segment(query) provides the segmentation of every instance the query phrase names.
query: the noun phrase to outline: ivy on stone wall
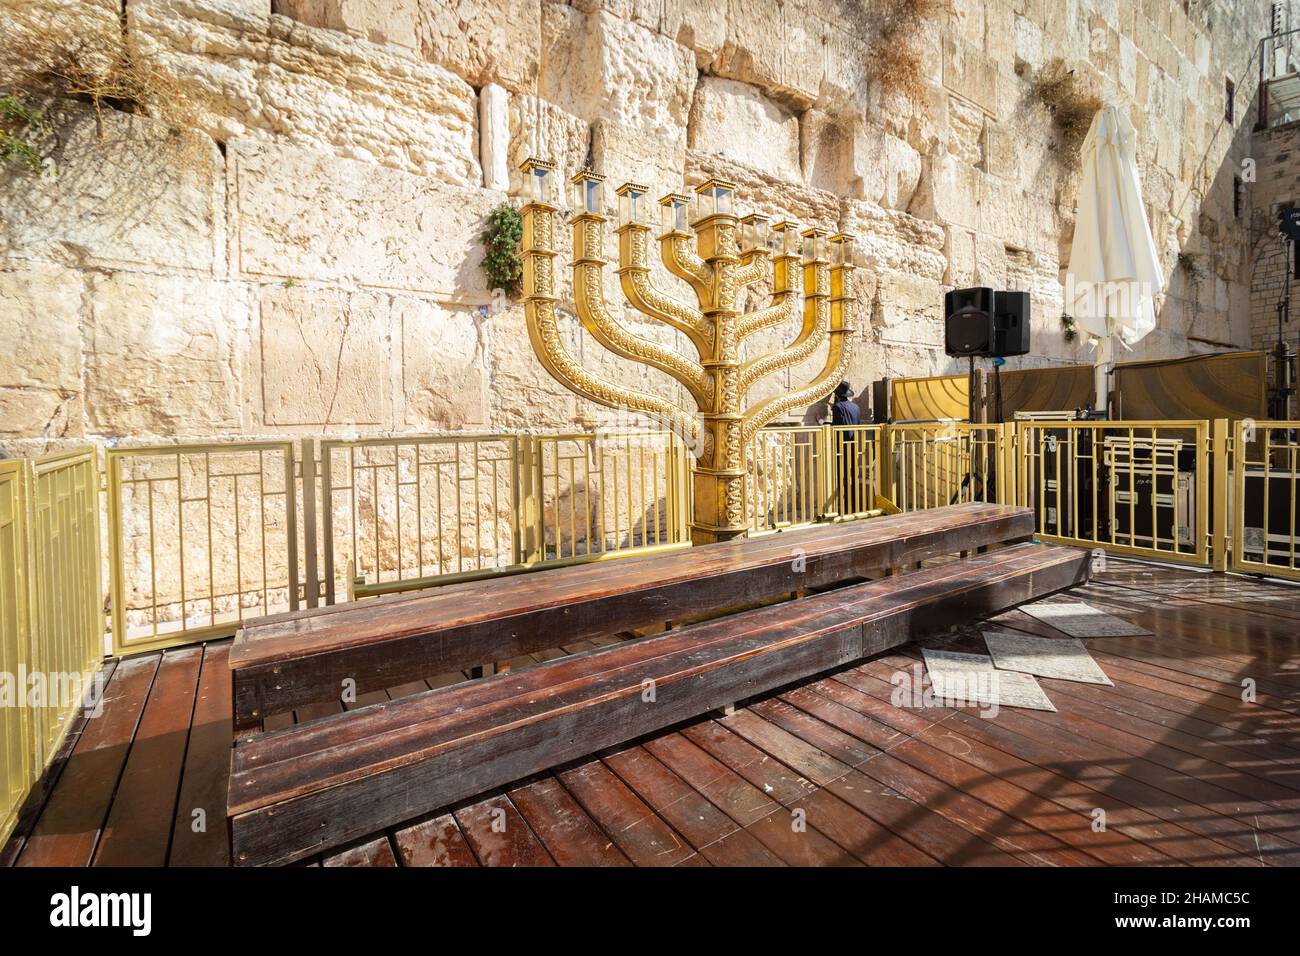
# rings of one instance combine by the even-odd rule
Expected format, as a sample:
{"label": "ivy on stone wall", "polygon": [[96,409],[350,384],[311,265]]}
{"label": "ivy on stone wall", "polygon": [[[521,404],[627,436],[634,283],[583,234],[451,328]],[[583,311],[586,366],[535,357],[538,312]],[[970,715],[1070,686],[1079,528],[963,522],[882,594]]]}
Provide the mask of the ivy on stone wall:
{"label": "ivy on stone wall", "polygon": [[0,95],[0,164],[6,165],[13,164],[25,169],[33,174],[39,175],[43,169],[43,157],[38,143],[48,132],[49,126],[43,115],[12,94]]}
{"label": "ivy on stone wall", "polygon": [[518,211],[508,203],[501,203],[489,213],[486,227],[480,236],[486,248],[482,265],[491,289],[502,289],[512,296],[519,295],[522,273],[522,260],[518,249],[522,236],[522,220]]}

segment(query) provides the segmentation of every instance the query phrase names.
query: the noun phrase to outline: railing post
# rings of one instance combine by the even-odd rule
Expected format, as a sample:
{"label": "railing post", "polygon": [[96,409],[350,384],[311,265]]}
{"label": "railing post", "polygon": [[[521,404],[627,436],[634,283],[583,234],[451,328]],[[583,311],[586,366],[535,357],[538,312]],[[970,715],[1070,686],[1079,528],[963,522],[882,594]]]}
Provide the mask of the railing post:
{"label": "railing post", "polygon": [[838,465],[837,459],[839,450],[836,446],[836,437],[833,426],[829,424],[822,424],[817,437],[821,446],[819,460],[819,479],[818,500],[821,512],[820,520],[828,522],[844,512],[842,506],[846,490],[838,486],[838,480],[843,471]]}
{"label": "railing post", "polygon": [[540,515],[540,482],[539,478],[540,460],[539,440],[534,436],[525,434],[518,437],[517,456],[517,480],[520,491],[520,507],[516,513],[516,534],[520,544],[520,563],[531,564],[542,560],[542,535],[539,527]]}
{"label": "railing post", "polygon": [[682,542],[691,542],[691,523],[693,511],[692,497],[694,488],[691,463],[692,449],[680,437],[673,437],[673,444],[677,451],[678,472],[677,517],[678,540]]}
{"label": "railing post", "polygon": [[893,442],[892,425],[888,423],[881,423],[876,447],[877,453],[877,472],[879,487],[879,494],[884,498],[897,504],[894,491],[893,448]]}
{"label": "railing post", "polygon": [[317,521],[317,468],[316,464],[317,442],[314,438],[304,438],[301,442],[301,481],[304,530],[303,535],[303,560],[305,580],[304,597],[306,608],[317,608],[320,603]]}
{"label": "railing post", "polygon": [[1213,472],[1212,547],[1213,570],[1222,573],[1228,570],[1229,470],[1229,423],[1227,419],[1214,419],[1209,460]]}

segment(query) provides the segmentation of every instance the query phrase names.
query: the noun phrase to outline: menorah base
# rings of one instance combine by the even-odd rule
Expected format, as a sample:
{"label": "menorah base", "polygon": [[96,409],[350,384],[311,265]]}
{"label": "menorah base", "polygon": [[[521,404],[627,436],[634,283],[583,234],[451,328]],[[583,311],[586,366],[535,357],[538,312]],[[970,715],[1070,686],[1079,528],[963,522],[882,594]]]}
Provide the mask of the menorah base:
{"label": "menorah base", "polygon": [[692,524],[691,529],[691,537],[692,545],[697,546],[731,540],[735,538],[745,536],[748,532],[748,528],[723,528],[700,526]]}

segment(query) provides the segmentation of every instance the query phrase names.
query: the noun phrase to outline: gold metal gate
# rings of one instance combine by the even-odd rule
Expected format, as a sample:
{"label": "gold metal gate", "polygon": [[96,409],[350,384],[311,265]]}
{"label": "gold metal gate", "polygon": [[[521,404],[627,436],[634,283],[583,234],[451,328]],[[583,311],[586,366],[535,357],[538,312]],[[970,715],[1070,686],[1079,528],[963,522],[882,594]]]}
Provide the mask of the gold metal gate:
{"label": "gold metal gate", "polygon": [[1247,420],[1236,423],[1232,441],[1232,565],[1235,570],[1300,580],[1300,563],[1297,559],[1297,487],[1300,476],[1300,422],[1255,422]]}
{"label": "gold metal gate", "polygon": [[5,678],[0,701],[0,843],[9,834],[30,788],[57,751],[73,719],[94,696],[94,676],[104,655],[99,526],[99,475],[94,448],[84,448],[31,460],[0,461],[0,672]]}

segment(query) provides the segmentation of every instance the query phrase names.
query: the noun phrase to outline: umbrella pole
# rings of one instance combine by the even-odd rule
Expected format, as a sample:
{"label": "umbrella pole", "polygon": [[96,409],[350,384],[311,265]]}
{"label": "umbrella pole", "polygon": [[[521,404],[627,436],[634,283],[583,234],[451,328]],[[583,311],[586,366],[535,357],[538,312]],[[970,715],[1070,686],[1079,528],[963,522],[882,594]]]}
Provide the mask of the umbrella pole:
{"label": "umbrella pole", "polygon": [[1113,340],[1111,335],[1105,335],[1099,340],[1097,362],[1095,369],[1095,386],[1096,408],[1103,418],[1109,418],[1108,397],[1108,375],[1113,355]]}

